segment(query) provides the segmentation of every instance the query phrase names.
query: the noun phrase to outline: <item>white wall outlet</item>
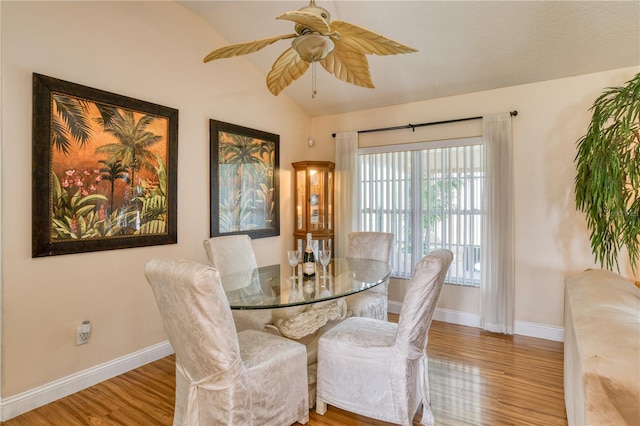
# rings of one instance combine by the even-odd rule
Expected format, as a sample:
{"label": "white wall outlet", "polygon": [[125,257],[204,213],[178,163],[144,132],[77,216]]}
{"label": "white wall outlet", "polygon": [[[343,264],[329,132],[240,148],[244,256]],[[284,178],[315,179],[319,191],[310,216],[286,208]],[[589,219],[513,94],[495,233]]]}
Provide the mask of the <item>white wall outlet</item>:
{"label": "white wall outlet", "polygon": [[91,326],[89,321],[85,320],[81,325],[77,327],[77,334],[76,345],[80,345],[88,343],[90,338],[91,330]]}

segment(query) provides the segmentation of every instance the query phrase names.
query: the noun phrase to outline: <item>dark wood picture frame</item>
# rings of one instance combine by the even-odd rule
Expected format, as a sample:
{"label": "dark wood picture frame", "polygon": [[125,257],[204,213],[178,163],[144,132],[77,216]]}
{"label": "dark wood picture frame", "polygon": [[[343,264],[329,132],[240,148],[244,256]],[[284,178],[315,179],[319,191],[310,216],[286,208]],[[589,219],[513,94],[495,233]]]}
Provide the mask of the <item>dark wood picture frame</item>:
{"label": "dark wood picture frame", "polygon": [[32,257],[36,257],[177,243],[177,208],[178,110],[42,75],[33,73],[32,162]]}
{"label": "dark wood picture frame", "polygon": [[280,235],[279,218],[279,135],[210,119],[210,233],[212,237],[224,235],[246,234],[255,239]]}

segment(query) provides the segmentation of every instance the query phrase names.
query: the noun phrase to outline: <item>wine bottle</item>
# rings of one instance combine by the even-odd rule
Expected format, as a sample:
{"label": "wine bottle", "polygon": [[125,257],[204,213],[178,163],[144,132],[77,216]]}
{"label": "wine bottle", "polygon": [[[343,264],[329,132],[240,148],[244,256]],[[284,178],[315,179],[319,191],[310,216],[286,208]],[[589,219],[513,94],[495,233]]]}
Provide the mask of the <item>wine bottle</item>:
{"label": "wine bottle", "polygon": [[307,279],[315,277],[315,257],[312,246],[311,233],[307,233],[307,242],[304,254],[303,255],[303,278]]}

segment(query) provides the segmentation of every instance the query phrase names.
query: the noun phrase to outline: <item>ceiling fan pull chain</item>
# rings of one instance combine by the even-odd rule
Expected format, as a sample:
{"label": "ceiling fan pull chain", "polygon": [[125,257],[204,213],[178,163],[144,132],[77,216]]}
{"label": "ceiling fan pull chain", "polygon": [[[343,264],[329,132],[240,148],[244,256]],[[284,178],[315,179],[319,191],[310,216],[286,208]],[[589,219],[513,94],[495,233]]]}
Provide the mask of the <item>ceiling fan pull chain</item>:
{"label": "ceiling fan pull chain", "polygon": [[316,93],[317,95],[316,78],[316,62],[312,62],[311,64],[312,68],[312,99],[315,98]]}

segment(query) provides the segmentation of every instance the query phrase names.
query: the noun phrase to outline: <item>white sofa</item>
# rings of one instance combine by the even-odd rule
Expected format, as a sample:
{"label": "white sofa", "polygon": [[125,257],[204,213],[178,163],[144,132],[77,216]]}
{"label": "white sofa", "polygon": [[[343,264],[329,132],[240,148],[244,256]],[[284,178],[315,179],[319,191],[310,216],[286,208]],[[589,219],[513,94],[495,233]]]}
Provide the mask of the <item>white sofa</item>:
{"label": "white sofa", "polygon": [[617,425],[640,425],[640,291],[634,283],[612,272],[603,270],[588,270],[565,280],[565,312],[564,373],[565,403],[569,425]]}

